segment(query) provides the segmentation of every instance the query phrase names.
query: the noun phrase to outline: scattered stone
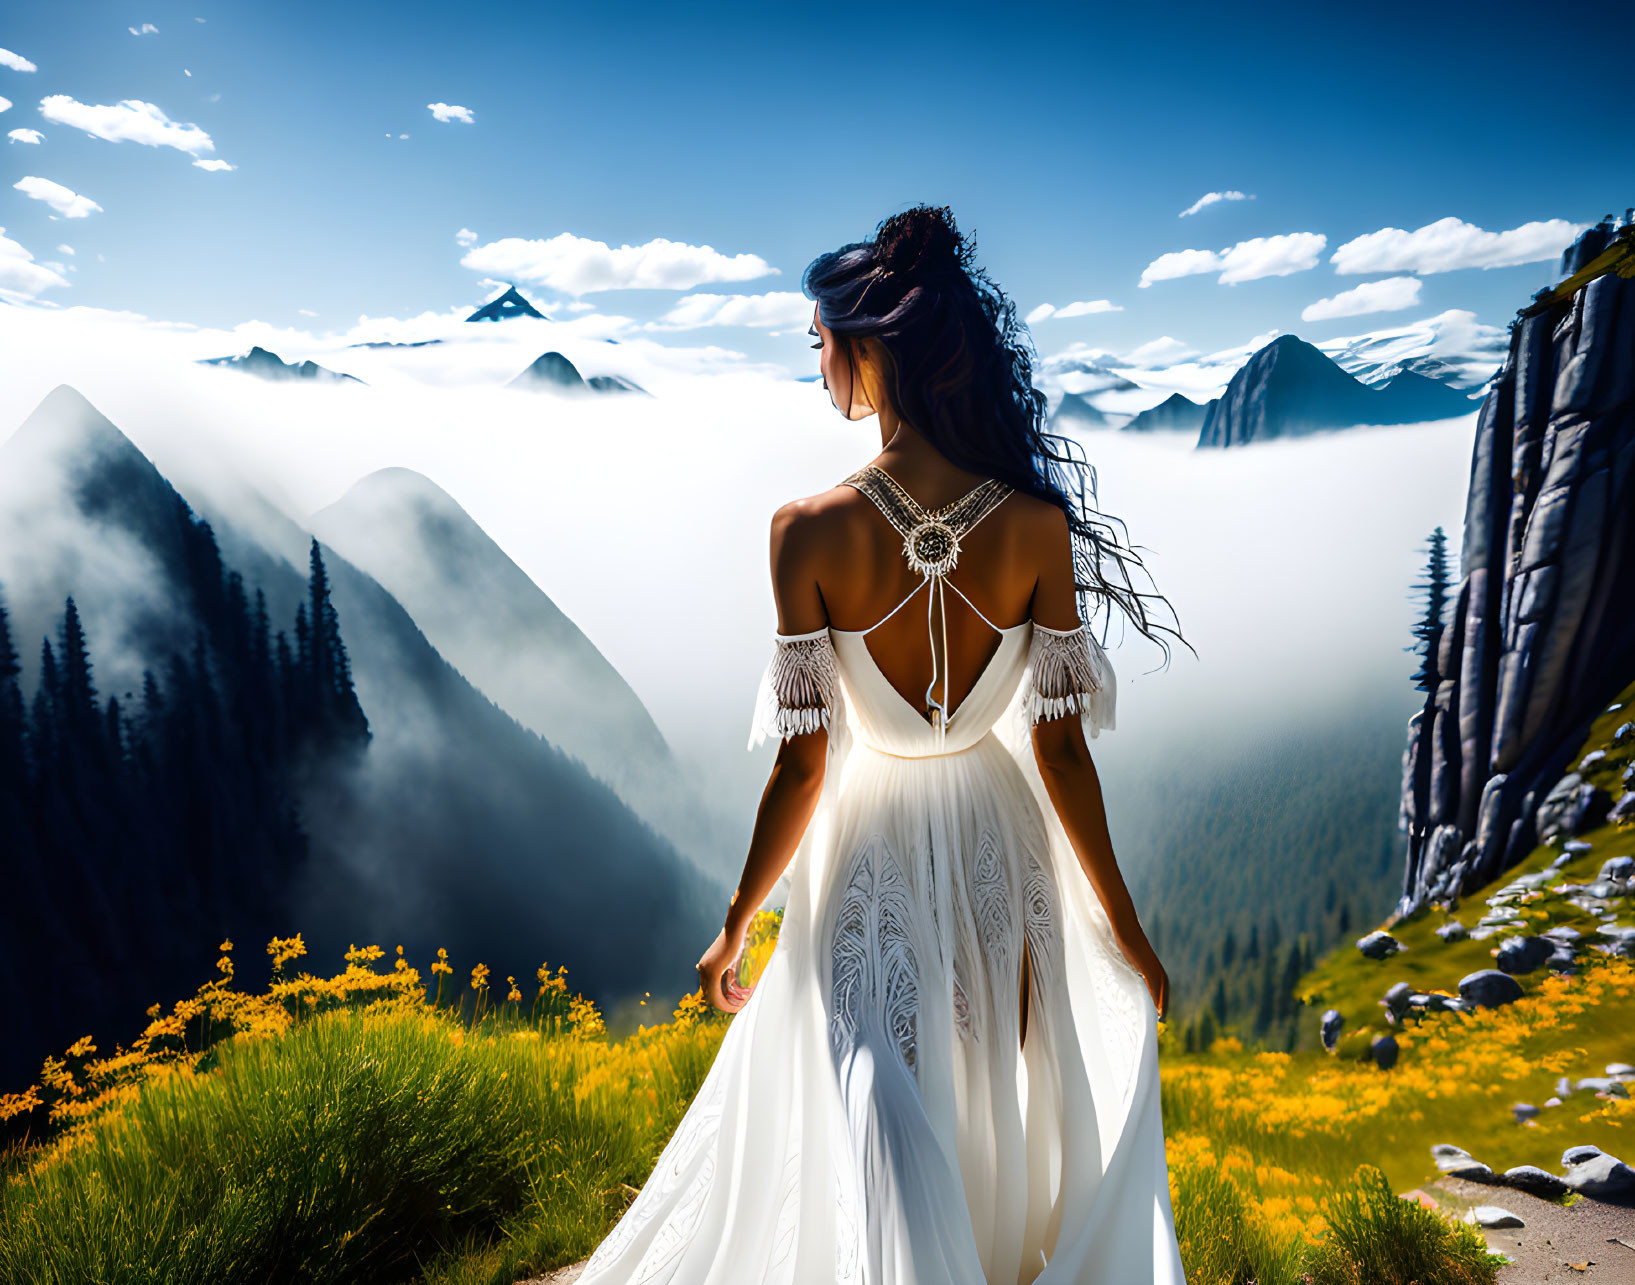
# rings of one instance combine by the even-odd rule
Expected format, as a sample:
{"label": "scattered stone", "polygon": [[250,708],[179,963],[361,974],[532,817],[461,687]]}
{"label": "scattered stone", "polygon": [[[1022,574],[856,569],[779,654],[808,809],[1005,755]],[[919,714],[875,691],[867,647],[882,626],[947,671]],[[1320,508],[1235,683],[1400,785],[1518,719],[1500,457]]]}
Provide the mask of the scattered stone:
{"label": "scattered stone", "polygon": [[1591,850],[1593,845],[1590,841],[1581,839],[1572,839],[1563,844],[1564,851],[1574,856]]}
{"label": "scattered stone", "polygon": [[1344,1019],[1339,1010],[1329,1009],[1322,1015],[1320,1031],[1322,1044],[1326,1051],[1332,1052],[1336,1046],[1339,1035],[1344,1024]]}
{"label": "scattered stone", "polygon": [[1635,739],[1635,722],[1625,722],[1618,727],[1613,736],[1613,745],[1621,745]]}
{"label": "scattered stone", "polygon": [[1612,880],[1627,881],[1635,876],[1635,857],[1624,855],[1608,859],[1602,866],[1598,875],[1598,880],[1603,881]]}
{"label": "scattered stone", "polygon": [[1615,1097],[1628,1098],[1629,1094],[1625,1085],[1618,1080],[1608,1077],[1586,1077],[1578,1080],[1575,1087],[1577,1091],[1586,1091],[1598,1094],[1604,1094]]}
{"label": "scattered stone", "polygon": [[[1563,1099],[1570,1096],[1574,1090],[1572,1081],[1564,1076],[1560,1076],[1556,1084],[1556,1091],[1557,1097]],[[1564,1157],[1563,1164],[1571,1163]]]}
{"label": "scattered stone", "polygon": [[1577,971],[1577,959],[1576,952],[1570,948],[1561,947],[1554,951],[1546,961],[1546,966],[1551,972],[1562,975],[1574,975]]}
{"label": "scattered stone", "polygon": [[1554,951],[1554,943],[1539,936],[1507,937],[1499,946],[1496,962],[1498,969],[1505,973],[1519,975],[1530,973],[1541,967]]}
{"label": "scattered stone", "polygon": [[1607,1076],[1618,1079],[1635,1078],[1635,1065],[1619,1062],[1606,1065],[1605,1072]]}
{"label": "scattered stone", "polygon": [[1527,1165],[1510,1168],[1502,1176],[1507,1185],[1544,1199],[1554,1199],[1564,1194],[1568,1189],[1563,1179],[1539,1167]]}
{"label": "scattered stone", "polygon": [[1591,1144],[1584,1144],[1567,1149],[1563,1154],[1561,1163],[1565,1167],[1572,1167],[1586,1162],[1603,1154],[1599,1147]]}
{"label": "scattered stone", "polygon": [[1501,925],[1519,919],[1522,913],[1518,907],[1501,905],[1491,910],[1479,920],[1479,925]]}
{"label": "scattered stone", "polygon": [[1573,859],[1574,854],[1564,852],[1559,855],[1551,862],[1550,869],[1557,869],[1566,864]]}
{"label": "scattered stone", "polygon": [[1605,750],[1594,750],[1584,756],[1580,762],[1577,771],[1581,774],[1586,770],[1597,766],[1606,760],[1608,756]]}
{"label": "scattered stone", "polygon": [[1524,1221],[1512,1212],[1497,1206],[1475,1206],[1468,1217],[1478,1226],[1488,1229],[1525,1227]]}
{"label": "scattered stone", "polygon": [[1520,1122],[1530,1119],[1538,1115],[1541,1111],[1538,1107],[1528,1103],[1515,1103],[1511,1108],[1516,1120]]}
{"label": "scattered stone", "polygon": [[1548,1108],[1557,1107],[1562,1105],[1562,1098],[1558,1096],[1553,1096],[1544,1102],[1544,1107]]}
{"label": "scattered stone", "polygon": [[1371,1046],[1371,1053],[1376,1064],[1383,1070],[1389,1070],[1396,1063],[1399,1053],[1399,1046],[1395,1036],[1385,1035],[1374,1039]]}
{"label": "scattered stone", "polygon": [[1501,931],[1503,925],[1491,924],[1480,924],[1470,931],[1468,935],[1470,940],[1479,941],[1496,934]]}
{"label": "scattered stone", "polygon": [[1456,920],[1451,920],[1436,929],[1436,934],[1443,942],[1451,943],[1465,940],[1469,936],[1469,932],[1463,924]]}
{"label": "scattered stone", "polygon": [[1438,1144],[1431,1149],[1438,1168],[1442,1173],[1472,1181],[1488,1183],[1495,1181],[1495,1176],[1490,1167],[1477,1161],[1466,1151],[1450,1144]]}
{"label": "scattered stone", "polygon": [[1600,1154],[1570,1167],[1564,1181],[1568,1187],[1582,1194],[1600,1199],[1620,1198],[1635,1192],[1635,1171],[1612,1155]]}
{"label": "scattered stone", "polygon": [[1413,988],[1407,982],[1400,982],[1389,988],[1380,1004],[1386,1009],[1388,1017],[1394,1022],[1409,1012],[1411,999],[1414,994]]}
{"label": "scattered stone", "polygon": [[1356,941],[1357,947],[1365,957],[1372,959],[1383,959],[1407,948],[1384,930],[1377,930]]}
{"label": "scattered stone", "polygon": [[1469,1003],[1481,1007],[1497,1007],[1513,1002],[1522,996],[1523,990],[1513,977],[1496,969],[1482,969],[1467,975],[1459,983],[1459,996]]}
{"label": "scattered stone", "polygon": [[1581,940],[1582,934],[1576,929],[1564,925],[1550,928],[1540,935],[1556,942],[1570,945]]}
{"label": "scattered stone", "polygon": [[1607,819],[1619,825],[1628,821],[1635,820],[1635,789],[1623,794],[1610,810]]}

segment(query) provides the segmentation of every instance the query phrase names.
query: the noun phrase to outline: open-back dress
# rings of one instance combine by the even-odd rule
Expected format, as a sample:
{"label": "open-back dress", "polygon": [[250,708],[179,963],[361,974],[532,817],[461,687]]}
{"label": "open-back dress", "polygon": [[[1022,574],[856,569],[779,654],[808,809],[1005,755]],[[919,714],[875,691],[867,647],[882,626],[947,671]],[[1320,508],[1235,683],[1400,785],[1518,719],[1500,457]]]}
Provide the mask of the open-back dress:
{"label": "open-back dress", "polygon": [[[1115,681],[1109,659],[1086,627],[1060,632],[1029,621],[1001,630],[999,646],[967,695],[949,712],[928,691],[929,721],[892,686],[865,645],[866,630],[779,635],[760,687],[750,743],[828,729],[826,773],[817,809],[788,867],[789,891],[777,942],[750,997],[732,1019],[711,1068],[643,1188],[592,1257],[578,1285],[1182,1285],[1161,1125],[1155,1009],[1144,981],[1126,961],[1042,783],[1031,744],[1031,723],[1074,714],[1091,737],[1114,725]],[[1011,489],[995,479],[929,513],[875,465],[847,479],[893,523],[920,583],[896,611],[924,591],[928,622],[944,611],[960,541]],[[1019,1000],[1025,951],[1029,977],[1025,1042]]]}

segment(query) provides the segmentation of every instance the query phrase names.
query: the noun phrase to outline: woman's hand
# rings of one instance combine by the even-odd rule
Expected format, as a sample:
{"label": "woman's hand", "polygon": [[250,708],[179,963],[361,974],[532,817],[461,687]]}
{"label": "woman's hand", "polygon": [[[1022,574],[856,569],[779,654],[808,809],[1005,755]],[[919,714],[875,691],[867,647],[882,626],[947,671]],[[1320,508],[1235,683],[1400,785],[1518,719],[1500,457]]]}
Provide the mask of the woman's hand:
{"label": "woman's hand", "polygon": [[703,996],[716,1008],[729,1013],[736,1013],[747,1001],[754,988],[741,986],[738,982],[736,964],[743,949],[745,932],[739,931],[730,933],[724,926],[697,964]]}
{"label": "woman's hand", "polygon": [[1124,955],[1131,965],[1143,977],[1161,1021],[1166,1018],[1169,993],[1169,985],[1167,975],[1155,951],[1142,933],[1138,941],[1120,941]]}

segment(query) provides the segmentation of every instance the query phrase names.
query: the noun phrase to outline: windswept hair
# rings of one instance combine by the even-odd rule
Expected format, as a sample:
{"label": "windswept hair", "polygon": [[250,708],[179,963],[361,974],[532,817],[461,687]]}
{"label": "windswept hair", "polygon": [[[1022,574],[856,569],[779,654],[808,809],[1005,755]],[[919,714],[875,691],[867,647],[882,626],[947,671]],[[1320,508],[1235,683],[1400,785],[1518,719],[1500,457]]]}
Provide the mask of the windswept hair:
{"label": "windswept hair", "polygon": [[[997,479],[1062,509],[1069,523],[1080,618],[1091,624],[1104,609],[1103,639],[1115,606],[1169,658],[1168,634],[1185,645],[1173,607],[1158,592],[1137,590],[1132,571],[1154,584],[1134,545],[1128,544],[1123,521],[1097,511],[1095,470],[1076,441],[1046,430],[1047,399],[1031,379],[1036,353],[1012,302],[974,261],[974,243],[959,232],[949,208],[919,205],[883,221],[872,241],[851,243],[818,257],[807,267],[801,284],[857,371],[855,342],[877,338],[888,356],[885,378],[899,416],[958,468]],[[1153,619],[1160,602],[1174,627]]]}

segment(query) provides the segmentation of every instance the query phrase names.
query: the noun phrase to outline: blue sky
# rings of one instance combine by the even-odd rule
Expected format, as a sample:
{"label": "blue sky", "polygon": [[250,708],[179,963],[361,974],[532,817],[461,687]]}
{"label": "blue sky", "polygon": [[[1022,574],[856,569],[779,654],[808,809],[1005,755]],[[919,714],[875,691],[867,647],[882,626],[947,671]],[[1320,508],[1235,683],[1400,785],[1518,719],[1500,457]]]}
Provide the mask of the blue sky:
{"label": "blue sky", "polygon": [[[39,131],[40,143],[5,137],[0,227],[32,260],[71,284],[10,294],[225,328],[252,319],[318,331],[480,302],[494,292],[484,281],[542,269],[540,244],[562,235],[549,279],[518,282],[533,297],[648,322],[676,316],[675,342],[719,344],[805,370],[804,327],[696,324],[718,313],[714,300],[673,311],[687,295],[791,293],[809,259],[915,200],[950,204],[1022,311],[1079,302],[1107,310],[1034,323],[1042,353],[1078,343],[1123,352],[1167,336],[1207,353],[1276,329],[1322,340],[1462,308],[1499,327],[1556,271],[1550,225],[1587,223],[1634,200],[1635,142],[1621,119],[1622,47],[1594,35],[1601,7],[1500,5],[887,6],[192,3],[16,5],[0,24],[0,46],[18,56],[0,67],[0,131]],[[87,136],[85,119],[128,133],[132,110],[91,113],[130,100],[158,109],[183,148]],[[1249,244],[1210,272],[1139,282],[1165,254],[1222,250]],[[600,262],[591,242],[643,247],[658,239],[719,252],[695,281],[675,245]],[[1312,304],[1362,286],[1394,309],[1303,319]],[[686,284],[666,289],[584,289],[645,272]],[[788,315],[775,301],[738,303],[725,317]],[[1207,192],[1244,193],[1180,217]],[[1532,253],[1535,261],[1497,267],[1460,266]],[[77,196],[101,208],[66,218]],[[1446,218],[1442,236],[1407,235]],[[1332,257],[1349,243],[1346,274]]]}

